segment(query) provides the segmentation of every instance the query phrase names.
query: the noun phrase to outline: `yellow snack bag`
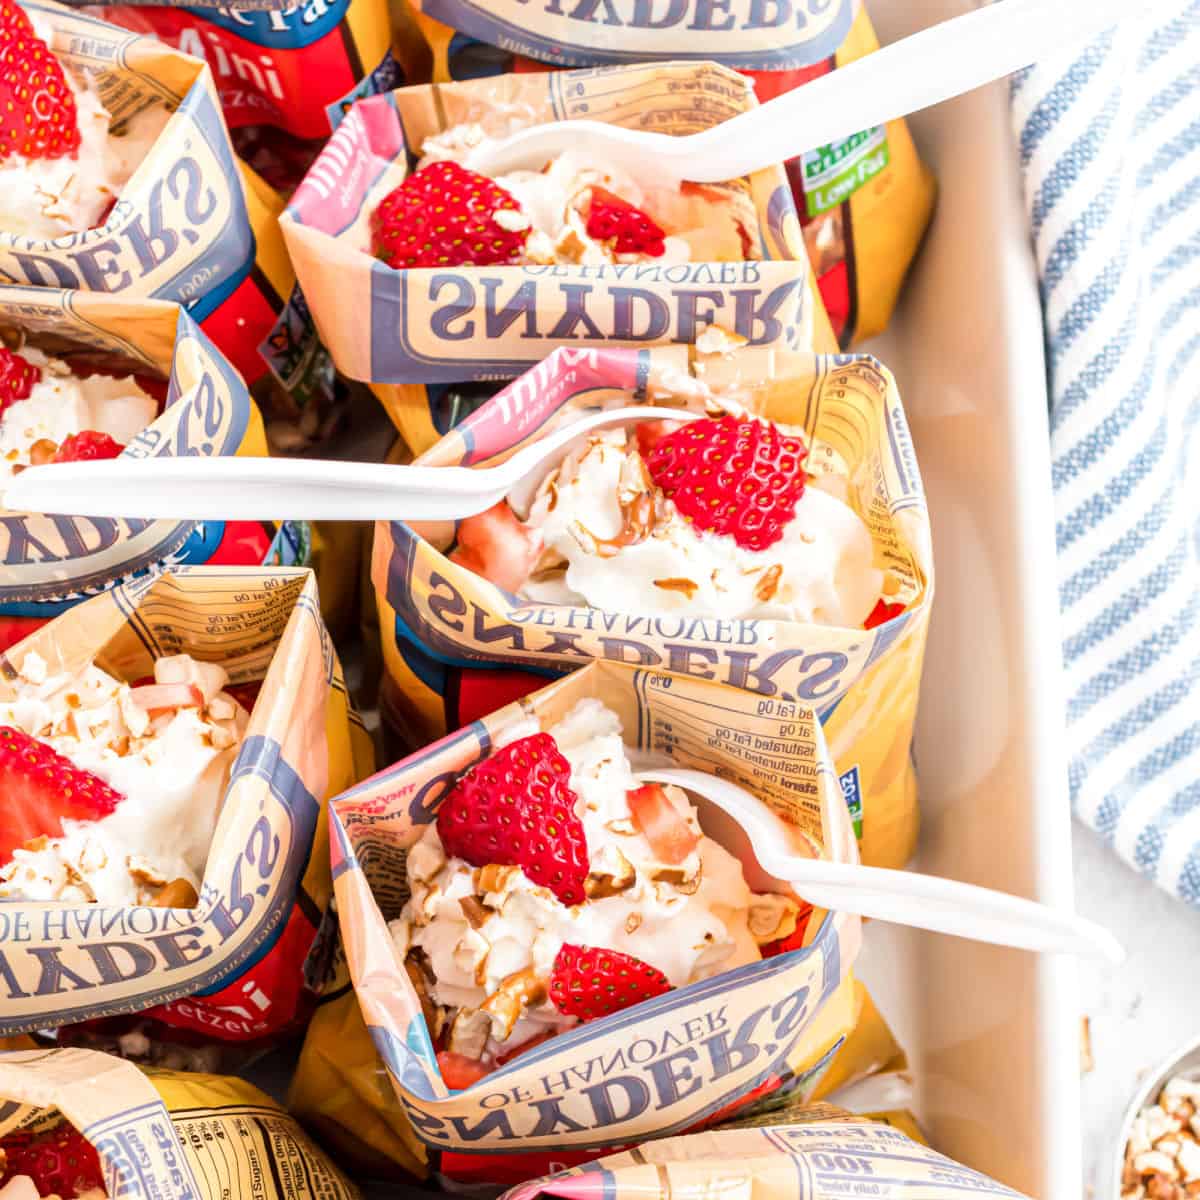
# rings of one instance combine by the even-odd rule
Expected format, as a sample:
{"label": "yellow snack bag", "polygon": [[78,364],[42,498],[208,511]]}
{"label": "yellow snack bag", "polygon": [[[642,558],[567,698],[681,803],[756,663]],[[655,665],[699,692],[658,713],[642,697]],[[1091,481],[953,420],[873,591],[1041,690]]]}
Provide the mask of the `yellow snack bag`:
{"label": "yellow snack bag", "polygon": [[[608,0],[599,19],[596,4],[525,3],[521,0],[482,4],[475,0],[412,0],[418,27],[429,45],[435,82],[461,81],[505,71],[526,72],[664,59],[716,61],[751,78],[759,102],[765,102],[879,49],[866,6],[850,0],[805,5],[791,0],[734,0],[719,5],[672,0],[656,5],[637,0]],[[934,177],[920,159],[905,121],[897,120],[824,146],[809,147],[798,128],[794,156],[785,163],[810,258],[833,330],[844,349],[885,329],[905,276],[931,216],[935,195]]]}
{"label": "yellow snack bag", "polygon": [[110,141],[126,144],[125,155],[144,154],[103,215],[95,214],[92,228],[74,228],[67,216],[40,217],[26,229],[0,229],[0,282],[170,300],[182,304],[243,378],[269,421],[291,427],[275,448],[293,448],[326,434],[340,417],[332,368],[318,341],[288,258],[278,223],[282,200],[235,156],[208,65],[153,38],[134,34],[87,13],[43,0],[21,4],[66,72],[112,116]]}
{"label": "yellow snack bag", "polygon": [[[357,1200],[359,1191],[300,1128],[293,1118],[258,1088],[239,1078],[138,1068],[131,1063],[93,1050],[17,1050],[0,1058],[0,1147],[8,1146],[8,1174],[26,1175],[44,1186],[100,1187],[107,1196],[141,1200],[227,1200],[231,1197],[255,1196],[258,1200]],[[68,1155],[39,1155],[38,1141],[56,1136],[75,1140]]]}
{"label": "yellow snack bag", "polygon": [[[183,567],[122,583],[70,609],[0,656],[0,702],[29,695],[47,680],[67,686],[95,666],[120,682],[154,679],[157,660],[179,654],[221,665],[251,716],[231,766],[198,892],[183,900],[172,882],[149,901],[118,908],[88,902],[68,871],[53,903],[25,898],[19,874],[0,909],[0,1035],[135,1014],[218,1041],[249,1043],[299,1027],[312,1001],[307,961],[332,892],[328,859],[326,799],[371,771],[373,748],[350,705],[337,656],[321,619],[312,571],[296,568]],[[112,754],[129,753],[133,740],[114,731]],[[35,706],[24,732],[35,735],[45,727]]]}
{"label": "yellow snack bag", "polygon": [[738,74],[712,63],[664,63],[542,75],[504,75],[466,82],[405,88],[357,103],[296,191],[282,219],[283,233],[318,328],[340,372],[370,384],[414,453],[422,451],[466,413],[464,404],[446,399],[448,385],[486,384],[514,377],[556,348],[689,344],[710,324],[730,331],[734,339],[756,347],[837,348],[805,255],[797,214],[784,171],[778,165],[743,178],[678,193],[679,239],[689,247],[689,261],[592,262],[393,269],[371,255],[370,220],[380,201],[410,175],[410,156],[430,137],[467,123],[487,128],[579,118],[640,125],[681,134],[701,131],[755,104],[752,90]]}
{"label": "yellow snack bag", "polygon": [[[335,890],[349,970],[368,1029],[412,1127],[409,1137],[414,1157],[418,1141],[436,1153],[438,1174],[462,1182],[495,1183],[521,1178],[548,1163],[581,1162],[611,1146],[714,1122],[769,1097],[810,1094],[854,1026],[860,1000],[850,972],[860,939],[859,920],[843,914],[774,911],[791,889],[763,872],[742,834],[725,829],[713,835],[739,860],[751,890],[767,897],[773,917],[756,933],[763,957],[540,1040],[505,1052],[501,1066],[468,1082],[448,1075],[458,1057],[458,1026],[437,1012],[429,990],[414,986],[414,967],[401,940],[408,851],[422,838],[455,778],[497,746],[554,726],[573,713],[602,707],[615,716],[630,752],[658,754],[674,765],[716,773],[748,788],[807,838],[810,852],[850,862],[858,856],[850,820],[812,709],[800,707],[786,719],[764,717],[754,696],[716,683],[598,661],[418,752],[334,801],[331,810]],[[756,737],[786,745],[794,777],[782,779],[762,768]]]}
{"label": "yellow snack bag", "polygon": [[882,1200],[923,1200],[927,1197],[962,1200],[981,1196],[1025,1200],[1019,1193],[928,1148],[897,1127],[848,1114],[827,1104],[789,1112],[786,1122],[777,1118],[649,1143],[546,1178],[524,1183],[505,1193],[504,1200],[596,1200],[668,1200],[675,1196],[746,1195],[761,1200],[835,1200],[843,1196],[866,1195]]}
{"label": "yellow snack bag", "polygon": [[[701,355],[675,347],[650,350],[559,350],[497,395],[417,460],[424,465],[486,467],[593,408],[647,403],[670,404],[696,412],[727,394],[748,411],[802,430],[811,447],[803,470],[850,508],[868,530],[882,593],[863,624],[851,627],[775,617],[726,619],[688,609],[643,611],[615,579],[611,599],[591,608],[576,598],[539,601],[512,585],[502,588],[469,568],[471,549],[459,540],[466,522],[379,523],[376,528],[373,573],[387,681],[380,702],[386,718],[417,746],[593,658],[608,659],[714,679],[757,694],[764,713],[775,717],[795,705],[816,704],[867,864],[901,867],[914,848],[919,814],[910,748],[934,578],[929,523],[921,481],[894,379],[876,360],[865,356],[828,357],[751,351]],[[668,587],[700,589],[695,580],[669,578]]]}

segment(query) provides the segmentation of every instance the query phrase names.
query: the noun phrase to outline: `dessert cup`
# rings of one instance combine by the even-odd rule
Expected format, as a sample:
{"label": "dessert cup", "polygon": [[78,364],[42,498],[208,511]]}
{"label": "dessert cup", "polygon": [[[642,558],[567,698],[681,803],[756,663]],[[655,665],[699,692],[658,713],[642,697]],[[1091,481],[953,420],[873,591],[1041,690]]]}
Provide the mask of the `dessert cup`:
{"label": "dessert cup", "polygon": [[[664,132],[695,133],[756,103],[747,83],[732,71],[708,63],[661,63],[606,71],[500,76],[464,83],[406,88],[356,104],[293,197],[281,221],[293,261],[325,343],[343,374],[369,383],[414,449],[428,444],[432,420],[423,387],[396,387],[511,378],[558,346],[650,345],[690,341],[714,322],[754,344],[830,350],[836,346],[806,262],[799,222],[782,167],[727,183],[677,193],[678,230],[664,217],[668,236],[692,228],[688,258],[627,256],[628,261],[562,261],[562,253],[520,265],[394,269],[371,255],[371,224],[380,201],[411,175],[411,161],[429,141],[466,125],[493,136],[523,125],[574,117],[648,124]],[[721,222],[705,220],[705,214],[728,214]]]}
{"label": "dessert cup", "polygon": [[[720,771],[755,791],[821,853],[849,862],[858,855],[850,820],[813,711],[801,705],[785,716],[761,712],[758,698],[716,683],[607,663],[595,663],[409,757],[333,802],[331,828],[335,886],[349,970],[365,1020],[419,1141],[443,1154],[469,1153],[591,1156],[606,1147],[713,1122],[764,1097],[812,1092],[854,1020],[854,988],[850,970],[862,935],[857,917],[814,912],[774,954],[578,1025],[524,1050],[470,1085],[454,1090],[445,1079],[432,1037],[445,1035],[426,1014],[387,920],[399,916],[404,898],[404,853],[420,841],[457,777],[513,737],[554,726],[585,700],[598,701],[618,716],[627,748],[701,770]],[[706,831],[739,860],[751,892],[787,895],[790,889],[762,872],[739,828],[715,823]],[[781,776],[753,747],[756,740],[776,746],[787,769]]]}
{"label": "dessert cup", "polygon": [[[283,449],[320,439],[335,423],[332,371],[314,336],[278,227],[279,197],[236,158],[220,110],[211,73],[204,61],[50,0],[32,0],[23,6],[67,75],[96,99],[93,114],[108,115],[114,145],[136,138],[138,149],[130,176],[106,200],[109,210],[75,228],[29,233],[0,224],[0,270],[6,280],[21,284],[171,300],[181,304],[243,376],[271,421],[282,423],[276,442]],[[9,160],[2,170],[28,171],[47,163]],[[69,172],[73,163],[86,167],[82,157],[51,160]]]}
{"label": "dessert cup", "polygon": [[[93,664],[115,679],[133,682],[157,676],[155,661],[180,654],[222,666],[232,690],[254,705],[231,767],[197,890],[180,903],[165,891],[157,904],[115,907],[65,899],[57,903],[13,899],[3,905],[0,945],[6,983],[0,1014],[0,1035],[134,1014],[216,1041],[251,1042],[286,1031],[303,1018],[310,998],[303,967],[330,892],[328,861],[312,851],[324,841],[324,796],[343,789],[370,769],[370,745],[348,705],[340,669],[318,612],[312,572],[295,568],[188,567],[119,584],[76,606],[7,651],[1,661],[0,696],[9,701],[27,694],[31,680],[81,675]],[[168,775],[183,768],[172,751],[157,762]],[[179,829],[179,846],[186,844],[195,830]],[[257,698],[239,688],[261,682]]]}
{"label": "dessert cup", "polygon": [[[633,579],[617,557],[609,582],[591,594],[599,608],[557,593],[536,599],[509,583],[500,587],[471,569],[473,545],[464,547],[466,523],[378,523],[372,567],[388,683],[382,700],[388,722],[419,744],[528,690],[542,678],[599,657],[718,680],[760,694],[764,705],[808,704],[817,706],[868,865],[901,867],[913,849],[917,825],[916,790],[908,752],[934,581],[925,497],[893,378],[873,358],[786,355],[750,349],[705,351],[655,350],[559,351],[493,398],[419,460],[428,465],[487,465],[582,410],[648,401],[701,412],[713,400],[735,400],[746,410],[799,431],[811,446],[802,467],[824,503],[869,532],[871,567],[882,581],[877,609],[854,626],[799,620],[776,611],[751,615],[705,612],[683,591],[670,608],[639,609],[636,600],[651,577]],[[500,558],[519,562],[523,545],[499,541]],[[512,498],[524,518],[536,480]],[[655,585],[686,589],[675,571]]]}

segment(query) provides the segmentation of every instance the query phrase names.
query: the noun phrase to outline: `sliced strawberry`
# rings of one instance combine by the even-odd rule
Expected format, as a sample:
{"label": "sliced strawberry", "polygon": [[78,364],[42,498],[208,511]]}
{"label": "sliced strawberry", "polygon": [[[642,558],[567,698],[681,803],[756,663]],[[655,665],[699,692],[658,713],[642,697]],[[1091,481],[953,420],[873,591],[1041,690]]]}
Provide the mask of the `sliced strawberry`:
{"label": "sliced strawberry", "polygon": [[654,420],[652,421],[640,421],[635,426],[636,443],[639,454],[644,458],[654,449],[662,438],[680,427],[680,422],[664,420]]}
{"label": "sliced strawberry", "polygon": [[204,696],[199,687],[191,683],[154,683],[132,688],[129,695],[133,702],[153,715],[160,711],[185,707],[204,707]]}
{"label": "sliced strawberry", "polygon": [[76,155],[80,144],[76,103],[61,65],[45,43],[34,32],[31,24],[6,11],[0,22],[0,160],[19,155],[28,159],[49,159]]}
{"label": "sliced strawberry", "polygon": [[489,1074],[491,1070],[485,1063],[461,1054],[449,1051],[438,1051],[437,1056],[438,1066],[444,1082],[453,1090],[460,1090],[471,1086]]}
{"label": "sliced strawberry", "polygon": [[[530,225],[514,196],[492,180],[449,161],[437,161],[412,174],[382,200],[371,217],[372,253],[396,269],[516,263],[528,237]],[[503,211],[515,216],[497,221],[495,216]],[[523,228],[509,229],[505,224],[523,224]]]}
{"label": "sliced strawberry", "polygon": [[45,1197],[57,1196],[65,1200],[71,1200],[91,1190],[104,1190],[104,1179],[96,1149],[72,1126],[64,1122],[51,1129],[33,1136],[17,1134],[0,1139],[0,1147],[4,1150],[6,1160],[4,1174],[0,1177],[0,1185],[17,1176],[29,1176],[39,1195]]}
{"label": "sliced strawberry", "polygon": [[627,793],[627,799],[634,823],[646,838],[653,852],[663,863],[676,865],[684,861],[699,845],[699,836],[690,822],[690,809],[685,794],[678,789],[651,783]]}
{"label": "sliced strawberry", "polygon": [[0,31],[13,30],[25,33],[34,33],[34,28],[32,22],[21,6],[13,0],[0,0]]}
{"label": "sliced strawberry", "polygon": [[776,956],[794,950],[803,948],[808,925],[813,913],[813,905],[806,903],[802,903],[797,915],[796,926],[792,933],[787,936],[765,944],[760,947],[761,953],[764,958]]}
{"label": "sliced strawberry", "polygon": [[586,221],[586,231],[590,237],[609,244],[616,253],[642,254],[650,257],[660,257],[665,251],[665,231],[643,211],[604,188],[593,185],[590,192]]}
{"label": "sliced strawberry", "polygon": [[807,480],[802,465],[808,451],[802,439],[783,435],[775,425],[763,420],[727,416],[694,420],[662,438],[644,461],[653,480],[675,504],[679,512],[699,529],[732,536],[740,547],[761,552],[782,538],[784,525],[793,517]]}
{"label": "sliced strawberry", "polygon": [[92,430],[86,430],[79,433],[69,435],[59,446],[54,456],[53,462],[62,463],[95,460],[115,459],[125,447],[107,434]]}
{"label": "sliced strawberry", "polygon": [[39,836],[57,837],[63,833],[62,820],[97,821],[112,813],[124,797],[105,782],[23,731],[9,726],[0,726],[0,864],[10,861],[14,849]]}
{"label": "sliced strawberry", "polygon": [[606,1016],[671,990],[671,984],[662,972],[635,957],[611,950],[590,948],[564,943],[555,959],[549,990],[550,999],[560,1012],[587,1021]]}
{"label": "sliced strawberry", "polygon": [[905,603],[889,603],[880,598],[864,622],[864,629],[869,630],[884,624],[905,611]]}
{"label": "sliced strawberry", "polygon": [[541,733],[520,739],[494,753],[460,779],[437,811],[437,829],[447,852],[477,866],[496,864],[519,866],[533,883],[549,888],[564,905],[576,905],[585,902],[584,884],[588,871],[586,836],[577,812],[578,798],[569,786],[570,767],[549,734]]}
{"label": "sliced strawberry", "polygon": [[452,561],[481,576],[510,592],[517,592],[523,587],[542,553],[543,544],[540,532],[527,527],[519,521],[506,500],[501,499],[490,509],[460,521],[457,532],[457,546],[450,556]]}
{"label": "sliced strawberry", "polygon": [[31,363],[21,355],[0,346],[0,417],[9,405],[29,397],[35,384],[40,381],[42,372],[40,368]]}

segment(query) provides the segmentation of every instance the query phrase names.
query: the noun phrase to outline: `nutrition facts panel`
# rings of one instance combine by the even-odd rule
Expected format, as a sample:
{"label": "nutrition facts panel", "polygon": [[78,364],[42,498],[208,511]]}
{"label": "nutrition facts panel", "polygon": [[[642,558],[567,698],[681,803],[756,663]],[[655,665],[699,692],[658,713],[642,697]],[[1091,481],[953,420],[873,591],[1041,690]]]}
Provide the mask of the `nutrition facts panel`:
{"label": "nutrition facts panel", "polygon": [[310,1197],[314,1200],[353,1200],[356,1194],[340,1176],[325,1169],[326,1160],[316,1152],[293,1120],[268,1107],[247,1107],[172,1111],[171,1119],[204,1196],[227,1200],[266,1200]]}

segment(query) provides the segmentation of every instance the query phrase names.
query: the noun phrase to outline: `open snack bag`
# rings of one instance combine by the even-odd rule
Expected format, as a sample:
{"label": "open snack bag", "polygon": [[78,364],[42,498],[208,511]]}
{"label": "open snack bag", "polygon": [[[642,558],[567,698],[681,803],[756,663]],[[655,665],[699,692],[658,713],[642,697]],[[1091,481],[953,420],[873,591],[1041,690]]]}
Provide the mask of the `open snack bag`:
{"label": "open snack bag", "polygon": [[[751,79],[761,103],[873,52],[879,45],[866,8],[856,0],[815,4],[794,0],[733,0],[720,4],[674,0],[606,0],[606,4],[529,4],[521,0],[411,0],[433,56],[433,81],[463,80],[504,71],[544,71],[552,68],[598,66],[657,59],[710,60],[740,70]],[[844,348],[880,332],[886,325],[933,208],[935,189],[932,175],[920,159],[905,121],[897,120],[831,144],[811,147],[797,128],[796,156],[786,163],[808,250],[834,330]]]}
{"label": "open snack bag", "polygon": [[[49,288],[0,287],[0,486],[17,471],[41,462],[113,456],[264,455],[267,451],[262,419],[243,382],[186,312],[174,303]],[[305,527],[261,522],[184,522],[82,518],[10,512],[0,507],[0,650],[10,646],[56,615],[120,579],[170,564],[259,565],[268,562],[290,565],[305,553],[308,537]]]}
{"label": "open snack bag", "polygon": [[853,862],[858,857],[850,820],[812,709],[765,714],[757,697],[714,682],[596,662],[407,758],[333,802],[332,839],[335,888],[349,970],[368,1027],[419,1141],[438,1153],[440,1173],[481,1183],[523,1176],[552,1160],[580,1161],[613,1146],[715,1122],[765,1097],[810,1092],[852,1028],[856,997],[850,972],[861,938],[858,918],[814,911],[760,867],[742,827],[680,788],[638,780],[632,770],[672,764],[739,783],[786,821],[797,853]]}
{"label": "open snack bag", "polygon": [[36,1200],[42,1197],[88,1200],[219,1200],[252,1196],[259,1200],[357,1200],[359,1192],[279,1105],[247,1081],[233,1077],[139,1068],[133,1064],[94,1050],[18,1050],[0,1055],[0,1182],[5,1200]]}
{"label": "open snack bag", "polygon": [[348,704],[341,669],[319,614],[314,576],[305,568],[193,567],[121,584],[67,611],[0,657],[0,1035],[132,1014],[217,1041],[248,1042],[296,1028],[311,1000],[305,965],[331,891],[323,800],[370,771],[370,744]]}
{"label": "open snack bag", "polygon": [[673,1197],[697,1195],[755,1196],[756,1200],[834,1200],[860,1194],[882,1200],[916,1200],[935,1196],[950,1200],[986,1196],[1006,1200],[1026,1200],[1019,1193],[924,1146],[898,1129],[822,1104],[771,1116],[747,1128],[726,1128],[652,1142],[546,1178],[523,1183],[504,1194],[505,1200],[669,1200]]}
{"label": "open snack bag", "polygon": [[97,14],[120,26],[157,37],[172,46],[209,62],[226,122],[239,152],[275,187],[290,192],[354,100],[401,87],[407,75],[394,48],[388,0],[335,0],[331,3],[220,8],[145,4],[106,5]]}
{"label": "open snack bag", "polygon": [[298,291],[277,222],[282,200],[234,156],[208,67],[203,61],[80,12],[43,0],[3,0],[14,20],[26,23],[14,53],[42,63],[58,98],[55,123],[29,111],[37,134],[36,144],[9,147],[6,188],[0,200],[0,278],[3,282],[173,300],[183,305],[246,380],[270,423],[280,425],[278,445],[288,449],[317,439],[336,422],[332,372]]}
{"label": "open snack bag", "polygon": [[[386,671],[384,715],[416,745],[529,690],[537,679],[600,657],[712,679],[757,693],[763,713],[782,716],[798,705],[817,707],[867,864],[901,866],[912,852],[917,828],[916,788],[909,753],[933,583],[930,531],[922,486],[894,379],[874,358],[756,351],[694,355],[679,347],[650,350],[560,350],[494,397],[417,461],[429,465],[489,466],[585,412],[640,403],[674,406],[703,420],[637,424],[596,431],[491,510],[456,523],[379,523],[372,567]],[[718,506],[709,494],[703,463],[715,463]]]}
{"label": "open snack bag", "polygon": [[[534,124],[579,117],[682,134],[702,130],[756,103],[751,88],[738,74],[711,63],[663,63],[606,70],[488,78],[470,82],[407,88],[356,104],[291,200],[282,222],[292,259],[325,343],[343,374],[370,383],[413,450],[421,451],[449,427],[439,418],[443,385],[510,379],[557,347],[691,343],[707,326],[718,325],[740,344],[828,350],[836,347],[805,258],[799,222],[782,166],[719,185],[656,188],[611,165],[562,154],[543,172],[514,172],[486,182],[458,162],[478,140]],[[482,189],[461,229],[437,232],[434,200],[445,201],[453,224],[472,189]]]}

